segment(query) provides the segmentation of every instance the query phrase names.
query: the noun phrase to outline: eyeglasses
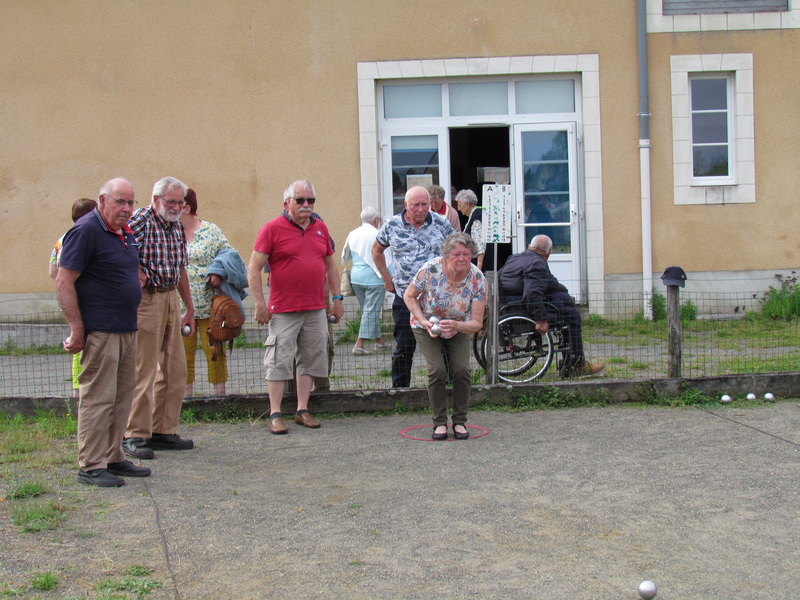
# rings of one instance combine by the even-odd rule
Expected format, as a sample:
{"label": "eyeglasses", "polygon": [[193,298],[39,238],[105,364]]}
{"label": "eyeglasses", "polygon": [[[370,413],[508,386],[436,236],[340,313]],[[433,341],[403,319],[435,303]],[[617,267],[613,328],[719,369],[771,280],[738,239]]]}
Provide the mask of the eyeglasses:
{"label": "eyeglasses", "polygon": [[173,208],[177,207],[178,208],[182,208],[186,204],[185,200],[166,200],[163,196],[158,196],[162,201],[170,207]]}
{"label": "eyeglasses", "polygon": [[316,199],[315,197],[303,198],[293,197],[293,198],[296,202],[298,205],[302,205],[305,203],[309,203],[307,204],[312,205],[315,203]]}
{"label": "eyeglasses", "polygon": [[133,208],[137,203],[138,205],[137,201],[133,200],[127,201],[123,199],[114,199],[113,202],[117,207],[122,207],[126,205],[130,208]]}

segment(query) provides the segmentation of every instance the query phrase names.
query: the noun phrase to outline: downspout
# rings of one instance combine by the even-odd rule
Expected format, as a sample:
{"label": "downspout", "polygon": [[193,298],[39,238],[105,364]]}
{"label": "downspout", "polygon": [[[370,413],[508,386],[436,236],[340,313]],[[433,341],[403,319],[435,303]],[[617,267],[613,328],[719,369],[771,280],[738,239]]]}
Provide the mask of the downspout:
{"label": "downspout", "polygon": [[646,18],[646,0],[637,0],[638,59],[639,71],[639,84],[640,108],[638,116],[640,123],[640,133],[638,146],[640,151],[640,163],[642,238],[642,269],[643,303],[644,317],[652,319],[652,309],[650,301],[652,296],[652,237],[651,214],[649,118],[648,69],[647,35]]}

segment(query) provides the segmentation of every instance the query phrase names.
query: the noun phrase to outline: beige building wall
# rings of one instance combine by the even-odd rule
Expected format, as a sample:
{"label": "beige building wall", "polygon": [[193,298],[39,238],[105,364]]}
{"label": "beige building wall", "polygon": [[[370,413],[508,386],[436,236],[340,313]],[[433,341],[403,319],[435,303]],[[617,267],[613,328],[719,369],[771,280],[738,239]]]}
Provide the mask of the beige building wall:
{"label": "beige building wall", "polygon": [[3,34],[0,38],[0,130],[0,191],[2,240],[15,259],[0,265],[4,294],[52,293],[52,286],[45,269],[54,242],[70,225],[70,203],[82,196],[95,197],[99,186],[110,177],[123,176],[133,183],[140,206],[149,203],[153,183],[164,174],[177,176],[197,191],[200,217],[218,224],[247,261],[259,227],[281,211],[282,190],[295,178],[306,177],[316,184],[319,210],[339,242],[359,223],[360,184],[356,63],[363,61],[499,56],[594,53],[600,55],[604,196],[620,207],[612,220],[607,218],[606,256],[615,255],[613,268],[635,271],[640,250],[639,228],[637,88],[635,4],[620,0],[601,3],[529,1],[486,3],[481,1],[401,2],[394,1],[258,3],[239,1],[62,1],[3,2]]}
{"label": "beige building wall", "polygon": [[[797,31],[763,30],[759,31],[650,34],[649,46],[651,130],[653,252],[654,274],[675,263],[688,271],[739,271],[762,270],[775,272],[800,267],[800,240],[798,236],[797,193],[800,183],[797,166],[799,157],[797,135],[800,130],[800,79],[796,76],[797,58],[800,54],[800,36]],[[720,54],[724,53],[751,53],[753,57],[755,125],[756,199],[754,203],[715,205],[674,205],[673,180],[670,63],[670,55]],[[610,272],[620,272],[627,267],[613,259],[613,252],[606,263]]]}

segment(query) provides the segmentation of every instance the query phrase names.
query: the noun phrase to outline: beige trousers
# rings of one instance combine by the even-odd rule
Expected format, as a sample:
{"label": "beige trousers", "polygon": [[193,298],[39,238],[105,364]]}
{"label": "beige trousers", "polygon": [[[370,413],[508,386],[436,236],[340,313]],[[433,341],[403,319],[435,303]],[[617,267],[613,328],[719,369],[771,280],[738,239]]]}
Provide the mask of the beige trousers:
{"label": "beige trousers", "polygon": [[177,430],[187,377],[186,356],[180,331],[181,313],[177,292],[158,293],[143,289],[143,298],[138,310],[138,342],[136,364],[137,377],[133,403],[125,436],[147,439],[154,434],[175,434]]}
{"label": "beige trousers", "polygon": [[121,447],[122,439],[133,399],[136,374],[137,333],[114,333],[92,332],[87,338],[81,361],[81,372],[78,376],[80,395],[77,414],[77,436],[80,467],[86,471],[106,467],[108,463],[116,463],[125,460]]}

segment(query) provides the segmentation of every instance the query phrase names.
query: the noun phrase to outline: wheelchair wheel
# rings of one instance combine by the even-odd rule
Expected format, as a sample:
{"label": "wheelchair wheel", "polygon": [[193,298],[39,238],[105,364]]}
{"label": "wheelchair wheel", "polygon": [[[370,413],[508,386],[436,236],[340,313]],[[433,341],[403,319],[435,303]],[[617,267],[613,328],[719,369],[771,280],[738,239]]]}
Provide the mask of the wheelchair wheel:
{"label": "wheelchair wheel", "polygon": [[[535,330],[536,322],[524,316],[516,315],[504,318],[499,322],[497,343],[498,349],[498,377],[504,381],[512,383],[520,383],[532,381],[544,375],[547,371],[553,359],[554,347],[550,334],[541,335]],[[481,341],[481,353],[484,359],[491,350],[487,346],[488,340],[485,336]]]}
{"label": "wheelchair wheel", "polygon": [[477,362],[482,369],[486,370],[486,360],[484,350],[484,346],[485,330],[482,336],[480,331],[473,334],[473,353]]}

